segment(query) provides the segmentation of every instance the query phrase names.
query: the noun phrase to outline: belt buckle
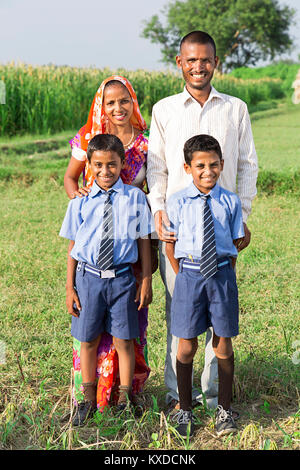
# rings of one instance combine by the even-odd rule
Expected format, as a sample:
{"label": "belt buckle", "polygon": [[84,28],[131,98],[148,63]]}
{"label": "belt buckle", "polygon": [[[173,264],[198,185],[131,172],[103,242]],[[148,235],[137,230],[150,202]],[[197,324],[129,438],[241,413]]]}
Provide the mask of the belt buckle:
{"label": "belt buckle", "polygon": [[101,278],[115,278],[116,276],[115,269],[110,270],[100,271],[101,275]]}

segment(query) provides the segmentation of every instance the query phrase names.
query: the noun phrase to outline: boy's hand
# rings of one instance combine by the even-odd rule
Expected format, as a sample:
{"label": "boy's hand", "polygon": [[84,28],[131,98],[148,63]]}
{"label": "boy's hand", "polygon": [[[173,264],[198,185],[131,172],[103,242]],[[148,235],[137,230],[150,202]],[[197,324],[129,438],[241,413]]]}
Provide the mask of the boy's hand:
{"label": "boy's hand", "polygon": [[243,223],[244,227],[245,236],[239,239],[235,240],[234,239],[234,243],[239,252],[248,246],[250,242],[251,238],[251,233],[246,224],[247,223]]}
{"label": "boy's hand", "polygon": [[135,302],[139,302],[138,310],[140,310],[143,308],[147,307],[152,301],[152,277],[146,277],[142,279],[142,281],[138,285],[135,301]]}
{"label": "boy's hand", "polygon": [[80,314],[81,306],[76,290],[72,287],[67,287],[66,290],[66,303],[67,309],[69,314],[77,318],[78,318]]}

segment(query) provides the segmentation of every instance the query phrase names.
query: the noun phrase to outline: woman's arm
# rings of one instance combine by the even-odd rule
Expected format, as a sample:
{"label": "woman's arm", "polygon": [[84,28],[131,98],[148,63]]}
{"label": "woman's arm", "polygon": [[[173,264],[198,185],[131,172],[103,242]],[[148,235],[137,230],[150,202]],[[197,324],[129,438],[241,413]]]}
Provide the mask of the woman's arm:
{"label": "woman's arm", "polygon": [[85,167],[85,161],[81,161],[76,159],[73,157],[71,157],[64,177],[64,186],[67,194],[70,199],[73,199],[76,195],[80,195],[78,193],[79,186],[78,185],[79,178],[81,174]]}

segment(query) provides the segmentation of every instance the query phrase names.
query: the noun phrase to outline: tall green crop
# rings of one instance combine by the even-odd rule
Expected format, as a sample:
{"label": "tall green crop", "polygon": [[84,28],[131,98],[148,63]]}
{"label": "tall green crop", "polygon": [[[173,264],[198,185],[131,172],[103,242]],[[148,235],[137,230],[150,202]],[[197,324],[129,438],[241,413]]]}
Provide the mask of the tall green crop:
{"label": "tall green crop", "polygon": [[[114,73],[123,75],[130,80],[136,92],[141,110],[148,123],[149,122],[153,105],[159,100],[167,96],[178,93],[183,89],[184,83],[180,74],[169,72],[148,72],[144,70],[130,71],[120,69],[114,72],[108,69],[83,68],[48,66],[35,67],[28,65],[11,63],[6,65],[0,65],[0,81],[5,84],[6,98],[6,104],[0,104],[0,135],[12,135],[26,133],[39,134],[52,133],[70,129],[76,129],[86,122],[90,106],[96,91],[103,80]],[[251,106],[265,100],[281,98],[284,94],[281,79],[266,78],[257,80],[245,80],[225,75],[217,75],[214,80],[214,84],[219,91],[237,96],[247,102]]]}

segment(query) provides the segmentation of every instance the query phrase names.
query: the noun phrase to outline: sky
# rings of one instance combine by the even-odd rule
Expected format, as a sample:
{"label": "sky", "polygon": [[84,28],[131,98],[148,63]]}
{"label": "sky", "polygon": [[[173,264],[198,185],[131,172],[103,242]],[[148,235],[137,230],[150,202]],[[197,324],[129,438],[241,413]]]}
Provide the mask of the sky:
{"label": "sky", "polygon": [[[163,70],[170,68],[161,62],[160,46],[140,37],[143,27],[143,21],[150,19],[152,15],[156,14],[163,19],[162,10],[169,0],[90,0],[86,1],[82,0],[0,0],[0,63],[16,62],[20,61],[28,64],[37,65],[49,64],[104,68],[115,69],[119,67],[131,70],[141,69],[152,70]],[[297,59],[300,52],[300,0],[279,0],[280,5],[287,5],[297,10],[296,18],[297,24],[291,28],[290,33],[295,39],[295,48],[286,58]]]}

